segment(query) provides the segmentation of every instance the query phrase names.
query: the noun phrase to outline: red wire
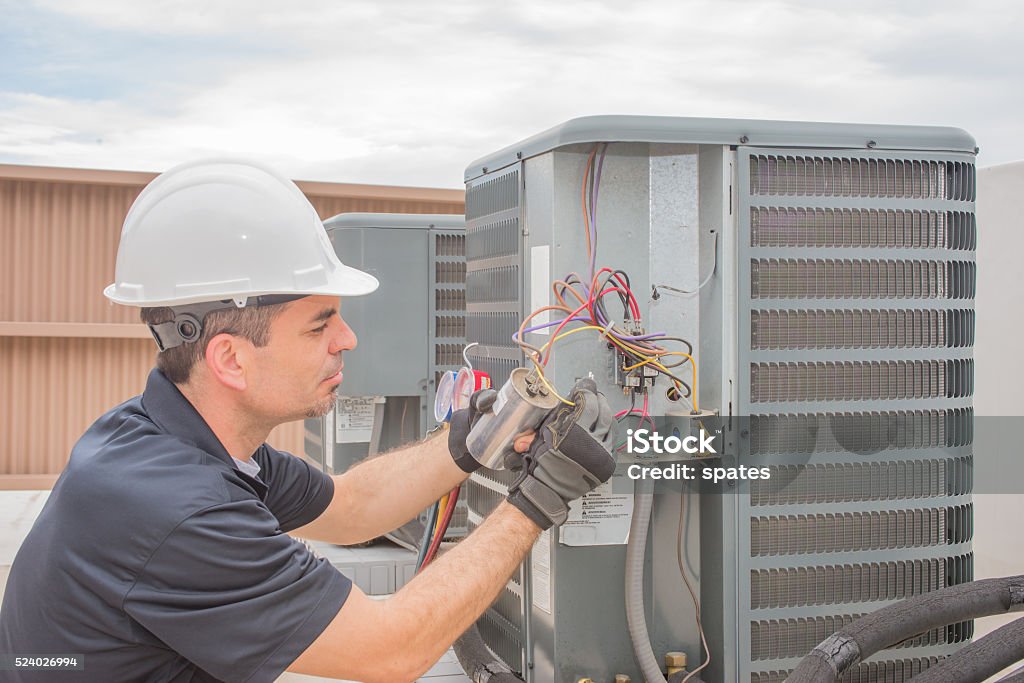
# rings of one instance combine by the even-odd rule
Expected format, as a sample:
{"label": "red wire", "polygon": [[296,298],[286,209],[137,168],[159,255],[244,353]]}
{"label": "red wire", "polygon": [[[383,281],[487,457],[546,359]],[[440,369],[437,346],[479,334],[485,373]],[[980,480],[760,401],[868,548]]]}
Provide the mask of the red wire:
{"label": "red wire", "polygon": [[424,558],[420,571],[431,562],[438,549],[451,521],[459,495],[460,487],[455,487],[449,495],[449,501],[436,534]]}
{"label": "red wire", "polygon": [[618,281],[620,286],[624,289],[628,297],[631,310],[635,321],[640,318],[640,314],[637,300],[623,277],[620,273],[615,273],[614,278]]}

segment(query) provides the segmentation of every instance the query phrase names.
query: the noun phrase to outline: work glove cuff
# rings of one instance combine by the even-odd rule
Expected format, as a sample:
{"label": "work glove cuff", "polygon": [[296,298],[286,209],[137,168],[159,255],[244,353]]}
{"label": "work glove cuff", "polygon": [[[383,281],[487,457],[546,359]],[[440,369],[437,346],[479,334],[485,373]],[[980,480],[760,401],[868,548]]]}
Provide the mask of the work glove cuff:
{"label": "work glove cuff", "polygon": [[563,498],[543,483],[531,476],[526,476],[509,492],[508,501],[530,519],[542,530],[546,530],[554,526],[560,525],[565,522],[568,516],[568,505]]}
{"label": "work glove cuff", "polygon": [[497,397],[497,392],[492,389],[484,389],[476,392],[471,396],[469,408],[456,411],[450,417],[448,437],[448,448],[457,466],[466,473],[471,474],[480,468],[481,464],[469,451],[467,444],[468,437],[472,429],[483,414],[491,409]]}

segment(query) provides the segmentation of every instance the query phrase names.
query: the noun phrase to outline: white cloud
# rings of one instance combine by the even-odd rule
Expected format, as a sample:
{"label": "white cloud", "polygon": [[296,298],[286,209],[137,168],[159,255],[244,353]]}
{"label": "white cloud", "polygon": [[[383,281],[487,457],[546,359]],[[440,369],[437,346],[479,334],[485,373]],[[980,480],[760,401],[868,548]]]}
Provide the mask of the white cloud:
{"label": "white cloud", "polygon": [[227,153],[264,157],[295,176],[314,179],[457,187],[466,164],[481,156],[573,116],[603,113],[663,114],[958,125],[976,134],[989,163],[1024,157],[1024,144],[1008,139],[1020,104],[1019,59],[1005,40],[1019,29],[1024,10],[1008,3],[977,3],[968,10],[951,3],[867,4],[854,11],[816,2],[638,2],[625,12],[619,3],[586,2],[491,4],[465,1],[364,3],[304,2],[297,7],[265,2],[129,2],[125,0],[47,1],[40,5],[111,39],[134,45],[151,37],[181,45],[180,52],[143,55],[161,77],[128,94],[97,97],[0,93],[0,159],[49,164],[158,169],[195,155]]}

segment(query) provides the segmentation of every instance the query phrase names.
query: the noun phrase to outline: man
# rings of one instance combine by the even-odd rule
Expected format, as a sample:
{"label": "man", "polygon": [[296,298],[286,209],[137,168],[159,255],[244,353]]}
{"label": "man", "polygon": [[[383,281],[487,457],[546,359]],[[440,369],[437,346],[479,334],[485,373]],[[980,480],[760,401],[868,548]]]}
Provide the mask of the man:
{"label": "man", "polygon": [[571,394],[575,405],[551,412],[538,433],[517,439],[517,451],[527,451],[513,492],[476,530],[388,600],[370,600],[345,577],[289,535],[348,545],[373,538],[409,520],[478,467],[465,445],[475,419],[493,403],[494,392],[476,394],[471,409],[455,413],[448,434],[370,460],[334,479],[263,442],[274,425],[328,412],[342,378],[343,352],[356,347],[356,336],[339,315],[339,298],[371,293],[376,279],[339,262],[312,207],[294,184],[260,166],[217,160],[180,166],[155,179],[140,195],[124,220],[115,281],[104,293],[116,303],[140,306],[161,351],[143,394],[106,413],[83,435],[12,567],[0,617],[0,655],[79,655],[85,668],[77,671],[0,671],[3,681],[274,681],[284,670],[371,682],[411,681],[427,670],[494,599],[543,529],[564,521],[569,502],[611,477],[611,412],[588,380]]}

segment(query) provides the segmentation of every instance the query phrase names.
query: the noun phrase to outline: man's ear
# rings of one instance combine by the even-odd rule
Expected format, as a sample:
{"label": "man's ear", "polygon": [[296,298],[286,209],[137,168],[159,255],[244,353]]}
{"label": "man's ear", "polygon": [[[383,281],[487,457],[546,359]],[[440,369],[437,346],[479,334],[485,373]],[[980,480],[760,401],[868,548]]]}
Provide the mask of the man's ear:
{"label": "man's ear", "polygon": [[245,370],[245,339],[226,333],[221,333],[212,338],[207,345],[205,356],[206,365],[213,378],[224,386],[240,391],[247,389],[247,380]]}

